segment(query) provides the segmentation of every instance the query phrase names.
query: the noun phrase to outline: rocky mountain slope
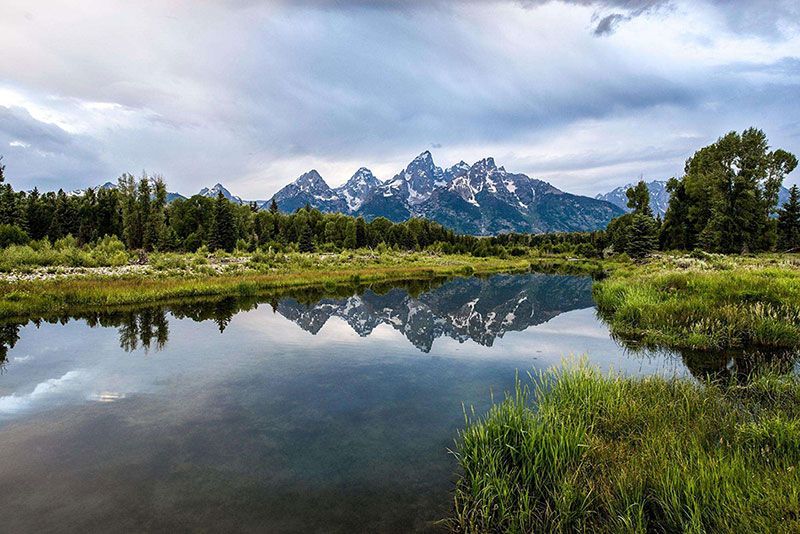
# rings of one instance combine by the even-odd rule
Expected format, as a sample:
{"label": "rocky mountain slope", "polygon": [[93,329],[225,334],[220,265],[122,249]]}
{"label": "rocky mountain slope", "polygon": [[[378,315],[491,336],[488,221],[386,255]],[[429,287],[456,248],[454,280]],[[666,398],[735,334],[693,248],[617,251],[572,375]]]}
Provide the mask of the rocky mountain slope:
{"label": "rocky mountain slope", "polygon": [[367,168],[361,168],[341,187],[331,189],[317,171],[310,171],[276,193],[274,198],[281,211],[291,212],[307,204],[326,212],[340,212],[364,217],[369,220],[379,217],[384,217],[396,222],[413,217],[424,217],[440,223],[459,232],[477,235],[487,235],[505,232],[582,231],[603,228],[613,218],[624,213],[620,208],[606,201],[566,193],[545,182],[521,174],[508,172],[491,158],[486,158],[471,165],[463,162],[446,169],[436,166],[429,151],[422,153],[391,179],[381,183]]}

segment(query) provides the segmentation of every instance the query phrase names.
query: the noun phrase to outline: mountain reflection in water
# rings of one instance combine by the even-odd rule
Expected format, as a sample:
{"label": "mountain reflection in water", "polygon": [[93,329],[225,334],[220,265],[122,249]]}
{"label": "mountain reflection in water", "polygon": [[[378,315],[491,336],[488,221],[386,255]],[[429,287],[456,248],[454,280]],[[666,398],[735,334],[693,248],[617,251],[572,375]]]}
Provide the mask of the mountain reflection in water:
{"label": "mountain reflection in water", "polygon": [[[227,297],[180,301],[167,305],[88,313],[30,321],[37,325],[43,322],[60,323],[81,319],[91,327],[118,327],[120,347],[126,351],[161,349],[169,341],[169,318],[216,322],[220,332],[224,332],[234,315],[256,309],[261,304],[268,304],[277,313],[315,336],[332,317],[340,318],[362,338],[371,335],[379,325],[387,325],[400,333],[415,347],[424,353],[429,353],[437,339],[446,336],[462,343],[468,340],[489,348],[507,332],[519,332],[544,323],[566,312],[594,307],[591,278],[565,275],[529,274],[397,282],[358,287],[340,287],[330,291],[320,288],[307,289],[270,297]],[[630,357],[679,356],[690,373],[699,378],[725,379],[746,377],[762,366],[769,365],[790,373],[799,360],[796,351],[750,350],[731,350],[720,352],[690,350],[677,352],[638,347],[635,343],[617,340]],[[19,332],[24,323],[0,323],[0,366],[6,360],[8,352],[19,339]]]}
{"label": "mountain reflection in water", "polygon": [[129,531],[380,532],[432,531],[451,508],[455,460],[447,452],[464,421],[464,405],[484,414],[493,400],[514,388],[515,372],[544,370],[570,354],[585,355],[591,365],[639,376],[653,374],[725,378],[745,376],[765,363],[791,370],[797,356],[762,353],[675,353],[630,350],[614,339],[594,311],[590,278],[526,274],[297,291],[275,296],[200,299],[8,323],[0,326],[0,350],[5,364],[0,365],[0,486],[8,489],[0,500],[4,532],[74,531],[87,532]]}

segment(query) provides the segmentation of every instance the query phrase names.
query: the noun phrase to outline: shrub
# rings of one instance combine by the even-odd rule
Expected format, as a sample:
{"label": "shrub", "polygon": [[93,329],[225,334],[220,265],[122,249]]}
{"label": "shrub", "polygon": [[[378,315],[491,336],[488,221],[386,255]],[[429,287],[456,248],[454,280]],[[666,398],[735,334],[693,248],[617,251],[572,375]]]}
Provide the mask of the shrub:
{"label": "shrub", "polygon": [[0,224],[0,248],[5,248],[11,245],[23,245],[29,242],[29,237],[26,232],[19,227],[19,226],[7,224]]}

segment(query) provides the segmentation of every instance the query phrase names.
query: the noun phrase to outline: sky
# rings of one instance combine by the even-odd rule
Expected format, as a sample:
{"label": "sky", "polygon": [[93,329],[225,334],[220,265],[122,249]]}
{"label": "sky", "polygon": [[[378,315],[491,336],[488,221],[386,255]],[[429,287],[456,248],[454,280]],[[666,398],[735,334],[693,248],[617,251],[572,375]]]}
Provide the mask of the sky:
{"label": "sky", "polygon": [[[418,154],[428,149],[442,167],[492,156],[509,171],[522,172],[570,192],[593,195],[639,179],[664,179],[681,174],[687,156],[727,132],[754,126],[764,129],[772,145],[800,154],[800,3],[795,0],[412,0],[392,2],[385,0],[141,0],[136,2],[109,0],[3,0],[0,6],[0,148],[8,180],[18,189],[76,189],[115,180],[122,172],[162,174],[173,191],[190,194],[220,181],[242,198],[265,199],[304,172],[316,168],[332,187],[343,183],[362,165],[388,180]],[[793,172],[786,184],[800,183],[800,171]]]}

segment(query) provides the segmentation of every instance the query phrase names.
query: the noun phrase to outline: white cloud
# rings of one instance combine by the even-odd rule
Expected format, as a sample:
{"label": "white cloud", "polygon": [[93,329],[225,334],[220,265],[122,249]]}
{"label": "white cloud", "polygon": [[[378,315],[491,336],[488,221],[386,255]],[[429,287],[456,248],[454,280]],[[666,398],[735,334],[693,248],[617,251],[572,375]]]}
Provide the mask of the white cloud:
{"label": "white cloud", "polygon": [[[6,132],[6,143],[18,141],[32,148],[23,159],[21,146],[12,146],[7,156],[9,178],[21,188],[57,184],[70,188],[96,184],[128,171],[152,170],[164,173],[173,189],[190,193],[221,180],[240,196],[263,199],[306,170],[316,168],[335,186],[364,164],[386,179],[417,154],[435,143],[438,162],[474,161],[490,153],[509,169],[536,174],[571,192],[594,193],[602,186],[622,184],[641,173],[660,179],[681,171],[682,162],[696,148],[728,130],[755,125],[764,128],[774,144],[800,153],[800,111],[791,95],[800,90],[800,39],[791,2],[740,2],[734,11],[718,2],[658,1],[634,4],[625,1],[521,2],[404,2],[400,7],[381,2],[211,2],[87,2],[7,0],[0,9],[0,106],[24,110],[48,135],[63,138],[62,153],[41,149],[39,140]],[[614,33],[597,38],[593,32],[600,19],[621,12]]]}

